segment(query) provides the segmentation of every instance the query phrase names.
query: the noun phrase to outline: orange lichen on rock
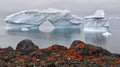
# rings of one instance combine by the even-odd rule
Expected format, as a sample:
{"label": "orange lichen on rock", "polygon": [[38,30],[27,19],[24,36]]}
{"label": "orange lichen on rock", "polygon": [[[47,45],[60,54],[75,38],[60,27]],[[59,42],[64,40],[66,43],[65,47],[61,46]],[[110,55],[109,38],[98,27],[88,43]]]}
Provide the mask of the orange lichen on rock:
{"label": "orange lichen on rock", "polygon": [[90,48],[89,47],[88,52],[92,52],[93,50],[94,49]]}
{"label": "orange lichen on rock", "polygon": [[64,50],[60,50],[56,53],[63,54],[66,52]]}
{"label": "orange lichen on rock", "polygon": [[25,59],[30,59],[32,57],[28,56],[25,56]]}
{"label": "orange lichen on rock", "polygon": [[79,43],[78,45],[77,43],[77,48],[82,48],[86,45],[83,43]]}
{"label": "orange lichen on rock", "polygon": [[110,65],[110,67],[115,67],[112,65]]}
{"label": "orange lichen on rock", "polygon": [[40,62],[41,66],[42,65],[46,63],[43,61]]}
{"label": "orange lichen on rock", "polygon": [[21,63],[22,63],[26,60],[22,58],[17,61]]}
{"label": "orange lichen on rock", "polygon": [[69,48],[66,52],[67,55],[75,55],[78,54],[74,51],[70,49]]}
{"label": "orange lichen on rock", "polygon": [[49,61],[55,61],[55,58],[49,57],[51,58],[48,58]]}
{"label": "orange lichen on rock", "polygon": [[106,62],[102,62],[101,66],[102,65],[103,66],[107,64]]}
{"label": "orange lichen on rock", "polygon": [[116,63],[120,63],[120,59],[115,58],[114,61]]}
{"label": "orange lichen on rock", "polygon": [[19,55],[21,54],[16,54],[17,57],[21,56]]}
{"label": "orange lichen on rock", "polygon": [[93,60],[96,61],[102,60],[102,58],[100,57],[88,56],[88,58]]}
{"label": "orange lichen on rock", "polygon": [[49,47],[46,49],[53,50],[58,50],[58,46],[54,45]]}
{"label": "orange lichen on rock", "polygon": [[77,57],[79,61],[82,59],[82,55],[78,54],[77,53]]}
{"label": "orange lichen on rock", "polygon": [[32,61],[36,61],[37,59],[35,55],[33,58],[32,56]]}
{"label": "orange lichen on rock", "polygon": [[82,59],[82,55],[78,54],[74,51],[70,49],[69,49],[64,53],[66,53],[68,57],[75,60],[76,59],[80,61]]}
{"label": "orange lichen on rock", "polygon": [[89,59],[94,59],[96,57],[92,56],[88,56]]}
{"label": "orange lichen on rock", "polygon": [[101,47],[98,46],[96,46],[95,45],[94,50],[96,50]]}
{"label": "orange lichen on rock", "polygon": [[95,61],[99,61],[103,59],[100,57],[95,58],[93,60]]}
{"label": "orange lichen on rock", "polygon": [[101,53],[99,53],[99,57],[102,57],[104,55]]}
{"label": "orange lichen on rock", "polygon": [[36,50],[36,54],[39,54],[40,52],[40,50]]}

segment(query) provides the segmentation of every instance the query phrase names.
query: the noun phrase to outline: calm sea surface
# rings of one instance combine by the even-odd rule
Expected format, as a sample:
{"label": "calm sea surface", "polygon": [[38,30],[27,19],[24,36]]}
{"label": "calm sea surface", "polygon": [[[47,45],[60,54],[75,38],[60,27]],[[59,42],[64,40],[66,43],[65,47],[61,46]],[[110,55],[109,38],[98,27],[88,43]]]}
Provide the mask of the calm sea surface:
{"label": "calm sea surface", "polygon": [[109,50],[110,51],[116,53],[120,53],[120,19],[114,19],[110,20],[109,18],[108,22],[110,23],[110,33],[112,33],[112,35],[110,36],[103,36],[101,32],[83,32],[82,30],[78,29],[54,29],[53,31],[49,32],[33,31],[26,32],[14,31],[7,31],[5,30],[6,26],[6,23],[2,21],[0,23],[0,47],[4,47],[11,46],[15,48],[18,42],[24,39],[30,39],[37,45],[41,48],[47,47],[54,44],[58,44],[63,45],[69,47],[71,43],[75,40],[81,40],[87,43],[93,44],[94,45],[98,45]]}

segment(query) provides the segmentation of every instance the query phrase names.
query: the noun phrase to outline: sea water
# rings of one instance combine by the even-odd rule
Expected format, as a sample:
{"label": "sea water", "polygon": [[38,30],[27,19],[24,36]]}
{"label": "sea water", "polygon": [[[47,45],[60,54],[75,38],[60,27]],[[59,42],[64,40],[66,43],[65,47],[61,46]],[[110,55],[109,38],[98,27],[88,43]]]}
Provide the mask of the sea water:
{"label": "sea water", "polygon": [[[107,49],[112,52],[116,53],[120,53],[119,50],[120,52],[120,39],[119,34],[120,36],[120,29],[119,31],[120,27],[120,19],[108,19],[108,21],[110,24],[110,33],[113,35],[109,36],[103,36],[103,32],[84,32],[82,28],[77,28],[73,29],[75,28],[60,29],[56,29],[56,28],[50,31],[46,29],[45,29],[42,31],[11,31],[13,30],[9,31],[6,31],[6,23],[3,21],[0,22],[0,47],[4,47],[11,46],[14,48],[15,48],[18,42],[24,39],[30,39],[37,45],[41,48],[44,48],[52,45],[55,44],[63,45],[69,47],[71,43],[75,40],[81,40],[87,43],[100,46],[106,49]],[[46,32],[47,31],[49,32]]]}

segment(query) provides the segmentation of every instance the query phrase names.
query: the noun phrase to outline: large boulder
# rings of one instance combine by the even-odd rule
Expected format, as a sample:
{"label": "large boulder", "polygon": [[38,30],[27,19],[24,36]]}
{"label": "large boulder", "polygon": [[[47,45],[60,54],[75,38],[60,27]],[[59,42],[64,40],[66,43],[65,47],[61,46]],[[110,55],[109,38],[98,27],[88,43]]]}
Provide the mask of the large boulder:
{"label": "large boulder", "polygon": [[17,45],[16,50],[19,51],[30,51],[28,52],[32,51],[35,51],[39,49],[39,47],[34,44],[31,40],[27,39],[20,41]]}
{"label": "large boulder", "polygon": [[70,47],[70,49],[71,49],[78,53],[79,54],[86,55],[91,56],[89,55],[94,55],[96,57],[102,55],[111,55],[111,53],[105,49],[101,47],[97,46],[92,46],[94,45],[87,44],[79,40],[75,40],[75,42],[74,40]]}

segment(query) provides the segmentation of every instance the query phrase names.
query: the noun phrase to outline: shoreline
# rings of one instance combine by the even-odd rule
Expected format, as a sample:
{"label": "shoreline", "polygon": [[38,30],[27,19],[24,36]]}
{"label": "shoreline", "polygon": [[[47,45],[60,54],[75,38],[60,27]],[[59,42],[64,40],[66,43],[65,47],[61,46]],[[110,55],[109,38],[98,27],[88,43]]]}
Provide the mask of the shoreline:
{"label": "shoreline", "polygon": [[69,48],[57,44],[44,48],[41,49],[30,40],[28,39],[27,39],[20,41],[17,45],[15,51],[12,47],[4,48],[0,48],[0,67],[6,67],[4,66],[11,67],[27,67],[31,66],[38,67],[62,67],[60,66],[65,67],[119,67],[120,65],[120,54],[118,54],[112,53],[103,48],[98,46],[94,46],[90,44],[87,44],[79,40],[75,40],[70,46]]}

